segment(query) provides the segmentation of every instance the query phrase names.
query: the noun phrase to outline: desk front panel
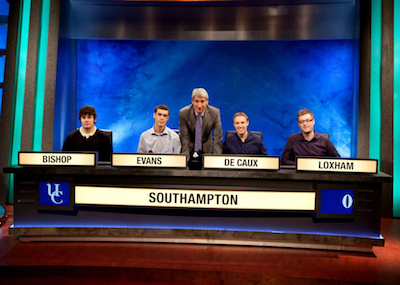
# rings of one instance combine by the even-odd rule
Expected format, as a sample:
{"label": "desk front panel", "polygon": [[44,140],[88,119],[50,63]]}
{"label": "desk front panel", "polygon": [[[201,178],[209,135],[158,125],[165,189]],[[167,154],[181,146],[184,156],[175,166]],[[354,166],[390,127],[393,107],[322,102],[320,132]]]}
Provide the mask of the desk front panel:
{"label": "desk front panel", "polygon": [[[380,212],[382,183],[390,178],[386,175],[367,175],[301,174],[291,170],[282,170],[278,172],[265,172],[211,171],[118,169],[105,167],[98,167],[94,169],[24,168],[8,169],[8,172],[16,171],[15,182],[14,228],[128,228],[233,231],[333,235],[366,238],[380,238]],[[191,190],[209,193],[228,191],[252,192],[297,193],[317,193],[319,188],[354,189],[355,198],[353,212],[350,217],[321,217],[315,214],[317,209],[300,210],[236,209],[199,208],[194,203],[192,207],[173,207],[114,205],[73,205],[68,209],[56,210],[39,206],[38,199],[39,183],[44,181],[68,181],[74,186],[114,187],[134,191],[138,189],[171,189],[175,191]]]}

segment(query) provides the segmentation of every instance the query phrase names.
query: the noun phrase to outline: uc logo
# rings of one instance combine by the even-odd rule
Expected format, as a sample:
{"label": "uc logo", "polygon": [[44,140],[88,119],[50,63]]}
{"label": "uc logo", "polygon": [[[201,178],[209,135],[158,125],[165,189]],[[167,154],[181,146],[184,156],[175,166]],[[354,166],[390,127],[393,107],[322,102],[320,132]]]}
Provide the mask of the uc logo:
{"label": "uc logo", "polygon": [[342,200],[342,204],[345,209],[348,209],[352,207],[353,205],[353,197],[349,194],[347,194],[343,196]]}
{"label": "uc logo", "polygon": [[60,190],[60,184],[54,183],[53,182],[54,188],[54,190],[53,191],[52,184],[53,183],[48,183],[46,184],[47,188],[47,191],[48,195],[53,203],[58,205],[63,203],[63,199],[60,197],[63,195],[63,191]]}

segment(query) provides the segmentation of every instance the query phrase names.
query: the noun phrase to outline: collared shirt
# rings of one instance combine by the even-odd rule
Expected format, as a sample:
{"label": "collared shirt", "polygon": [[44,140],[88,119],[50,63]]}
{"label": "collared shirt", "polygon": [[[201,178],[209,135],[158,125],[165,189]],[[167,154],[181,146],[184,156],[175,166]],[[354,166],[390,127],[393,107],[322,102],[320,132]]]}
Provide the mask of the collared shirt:
{"label": "collared shirt", "polygon": [[154,127],[146,131],[141,134],[138,148],[136,153],[146,153],[169,154],[176,154],[180,153],[181,149],[181,144],[180,140],[179,135],[169,128],[165,127],[164,131],[160,134],[155,133]]}
{"label": "collared shirt", "polygon": [[89,133],[85,133],[83,130],[83,129],[82,125],[79,129],[80,134],[87,139],[92,136],[96,133],[97,128],[98,127],[94,126],[94,130],[93,132],[88,134]]}
{"label": "collared shirt", "polygon": [[267,155],[267,151],[265,147],[264,143],[261,137],[250,132],[248,132],[248,136],[243,143],[237,133],[232,134],[227,137],[224,143],[223,153],[230,154],[262,154]]}
{"label": "collared shirt", "polygon": [[328,137],[321,134],[315,133],[314,137],[311,141],[307,141],[301,133],[296,133],[290,136],[287,141],[282,157],[282,164],[290,164],[294,165],[296,156],[319,156],[336,157],[340,157],[340,156],[333,144]]}
{"label": "collared shirt", "polygon": [[202,115],[200,116],[204,117],[205,111],[205,110],[201,113],[199,113],[194,110],[196,119],[198,115]]}

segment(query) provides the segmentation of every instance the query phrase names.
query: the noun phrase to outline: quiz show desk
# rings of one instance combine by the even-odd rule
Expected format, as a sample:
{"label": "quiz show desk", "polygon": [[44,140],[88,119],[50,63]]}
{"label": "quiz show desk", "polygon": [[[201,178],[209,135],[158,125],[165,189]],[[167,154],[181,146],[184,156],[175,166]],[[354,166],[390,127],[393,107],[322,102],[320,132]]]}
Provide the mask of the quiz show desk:
{"label": "quiz show desk", "polygon": [[117,166],[113,165],[77,166],[25,166],[17,165],[4,168],[4,172],[14,174],[14,223],[9,230],[23,241],[115,241],[193,243],[291,247],[357,251],[371,251],[373,246],[384,246],[384,238],[380,234],[382,184],[391,181],[391,176],[380,172],[375,174],[312,172],[301,172],[294,169],[263,170],[214,169],[192,170],[185,168],[148,168]]}

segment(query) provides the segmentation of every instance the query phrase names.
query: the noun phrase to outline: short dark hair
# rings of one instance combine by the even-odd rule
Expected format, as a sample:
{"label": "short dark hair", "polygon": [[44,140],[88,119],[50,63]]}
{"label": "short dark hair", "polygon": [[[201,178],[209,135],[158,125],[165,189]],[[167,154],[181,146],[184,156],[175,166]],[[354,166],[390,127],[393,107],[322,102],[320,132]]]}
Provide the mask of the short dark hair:
{"label": "short dark hair", "polygon": [[314,116],[312,112],[308,109],[301,109],[298,113],[297,119],[301,116],[305,115],[306,114],[310,114],[312,117],[313,120]]}
{"label": "short dark hair", "polygon": [[166,105],[162,104],[157,106],[156,105],[154,113],[156,113],[158,109],[160,109],[168,111],[168,116],[169,114],[169,109]]}
{"label": "short dark hair", "polygon": [[78,119],[80,120],[80,118],[86,115],[93,115],[93,116],[96,121],[97,116],[95,108],[91,106],[87,105],[81,107],[79,111]]}

